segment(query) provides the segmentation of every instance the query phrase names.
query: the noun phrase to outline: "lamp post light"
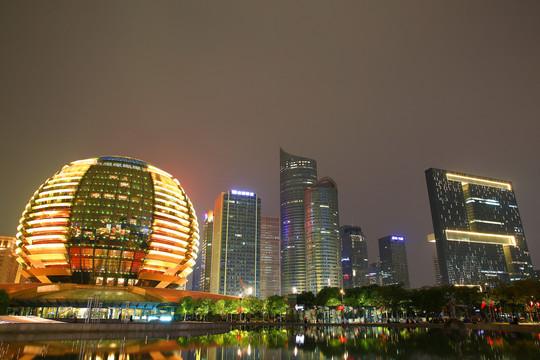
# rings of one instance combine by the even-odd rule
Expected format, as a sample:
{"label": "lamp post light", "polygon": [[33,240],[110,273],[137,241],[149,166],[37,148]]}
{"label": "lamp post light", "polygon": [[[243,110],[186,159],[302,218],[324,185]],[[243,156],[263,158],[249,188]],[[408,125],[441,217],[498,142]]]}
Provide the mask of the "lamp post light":
{"label": "lamp post light", "polygon": [[342,298],[342,322],[344,322],[344,296],[345,292],[344,289],[340,289],[340,293]]}

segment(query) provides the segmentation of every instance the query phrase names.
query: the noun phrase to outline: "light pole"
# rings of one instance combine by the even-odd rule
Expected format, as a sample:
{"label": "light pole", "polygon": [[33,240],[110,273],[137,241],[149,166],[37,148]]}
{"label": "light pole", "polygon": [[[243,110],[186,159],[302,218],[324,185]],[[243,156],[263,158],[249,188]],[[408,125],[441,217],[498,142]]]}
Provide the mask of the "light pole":
{"label": "light pole", "polygon": [[342,299],[342,322],[344,322],[344,296],[345,292],[344,289],[341,289],[340,292]]}

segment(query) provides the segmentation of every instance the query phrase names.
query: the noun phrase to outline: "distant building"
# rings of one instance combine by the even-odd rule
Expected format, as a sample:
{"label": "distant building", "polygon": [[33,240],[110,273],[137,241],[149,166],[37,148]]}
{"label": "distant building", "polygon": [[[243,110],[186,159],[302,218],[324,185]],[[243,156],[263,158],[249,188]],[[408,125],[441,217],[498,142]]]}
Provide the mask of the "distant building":
{"label": "distant building", "polygon": [[428,243],[430,243],[430,247],[432,251],[432,255],[434,274],[436,282],[437,287],[438,286],[442,285],[442,280],[440,271],[439,260],[436,251],[435,245],[434,234],[429,234],[427,237]]}
{"label": "distant building", "polygon": [[305,191],[317,183],[317,165],[315,160],[290,154],[280,149],[280,210],[281,232],[281,291],[283,295],[307,290],[306,277],[306,248],[304,226],[304,201]]}
{"label": "distant building", "polygon": [[403,284],[404,288],[410,288],[405,242],[405,237],[400,235],[391,235],[379,239],[379,250],[381,265],[382,285]]}
{"label": "distant building", "polygon": [[341,249],[341,259],[343,279],[343,287],[346,288],[365,286],[370,284],[368,276],[369,268],[367,243],[366,238],[359,226],[342,225],[339,230],[340,231]]}
{"label": "distant building", "polygon": [[305,215],[306,265],[307,277],[307,290],[316,294],[323,288],[327,286],[334,287],[343,287],[341,264],[341,249],[339,233],[338,190],[334,181],[329,178],[323,178],[314,185],[306,190],[304,201]]}
{"label": "distant building", "polygon": [[210,292],[233,296],[260,295],[260,274],[261,214],[261,199],[252,192],[232,190],[222,193],[215,201],[210,286]]}
{"label": "distant building", "polygon": [[442,285],[442,281],[440,272],[440,268],[438,259],[437,254],[433,254],[434,276],[435,274],[436,285],[438,286]]}
{"label": "distant building", "polygon": [[212,253],[212,240],[213,234],[214,216],[214,212],[211,210],[204,215],[204,220],[202,228],[202,233],[200,245],[199,255],[201,259],[200,284],[200,291],[205,292],[210,292],[211,265]]}
{"label": "distant building", "polygon": [[20,270],[20,265],[17,261],[17,256],[15,252],[15,238],[11,237],[0,236],[0,283],[13,283],[24,282],[25,278],[21,279]]}
{"label": "distant building", "polygon": [[281,289],[280,262],[280,219],[277,217],[267,217],[261,216],[261,258],[260,273],[261,277],[260,288],[260,297],[263,299],[273,295],[280,295]]}
{"label": "distant building", "polygon": [[434,231],[433,240],[436,244],[441,281],[445,284],[461,284],[466,285],[491,283],[501,281],[505,282],[535,277],[512,184],[508,181],[472,175],[446,170],[432,168],[425,171]]}
{"label": "distant building", "polygon": [[368,285],[382,285],[382,283],[380,273],[380,266],[379,262],[375,262],[370,264],[367,276],[368,281]]}

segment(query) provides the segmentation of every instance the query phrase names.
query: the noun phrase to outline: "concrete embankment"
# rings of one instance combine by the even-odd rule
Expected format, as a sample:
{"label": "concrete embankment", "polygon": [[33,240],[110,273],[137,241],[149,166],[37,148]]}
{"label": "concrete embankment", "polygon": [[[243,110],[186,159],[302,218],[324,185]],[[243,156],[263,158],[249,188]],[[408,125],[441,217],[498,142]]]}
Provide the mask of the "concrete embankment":
{"label": "concrete embankment", "polygon": [[221,333],[229,331],[230,327],[230,323],[190,322],[182,322],[178,323],[95,323],[91,324],[81,323],[22,323],[0,324],[0,337],[4,341],[28,341],[51,340],[79,340],[102,339],[121,339],[126,338],[133,339],[178,337],[187,336],[196,336]]}

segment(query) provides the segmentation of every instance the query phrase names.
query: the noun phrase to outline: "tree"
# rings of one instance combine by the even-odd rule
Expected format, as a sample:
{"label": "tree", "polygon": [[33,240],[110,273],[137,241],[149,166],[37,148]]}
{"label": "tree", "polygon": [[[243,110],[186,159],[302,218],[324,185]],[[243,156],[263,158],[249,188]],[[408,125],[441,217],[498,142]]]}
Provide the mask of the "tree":
{"label": "tree", "polygon": [[448,303],[449,299],[448,287],[424,287],[419,289],[410,291],[410,295],[414,310],[425,313],[427,317],[432,316],[438,316],[444,306]]}
{"label": "tree", "polygon": [[274,295],[269,297],[264,301],[263,310],[266,313],[270,316],[274,316],[286,313],[286,310],[290,307],[287,303],[284,298],[278,295]]}
{"label": "tree", "polygon": [[262,301],[258,298],[253,296],[248,296],[242,300],[241,305],[244,313],[249,314],[255,314],[261,312],[263,305]]}
{"label": "tree", "polygon": [[210,299],[209,298],[205,298],[205,299],[200,298],[197,300],[201,300],[200,302],[198,301],[198,305],[195,311],[196,314],[202,316],[204,320],[206,320],[209,313],[213,312],[215,306],[214,302]]}
{"label": "tree", "polygon": [[341,304],[341,299],[340,288],[336,287],[324,287],[324,288],[320,290],[318,294],[316,295],[315,304],[318,306],[333,306],[327,304],[332,303],[336,303],[336,301],[332,300],[333,299],[337,300],[337,304],[337,305]]}
{"label": "tree", "polygon": [[7,309],[10,303],[10,298],[8,294],[5,290],[1,289],[0,292],[0,315],[4,315],[7,313]]}
{"label": "tree", "polygon": [[214,309],[215,313],[216,313],[222,317],[227,314],[227,305],[225,300],[223,299],[219,299],[215,304]]}
{"label": "tree", "polygon": [[184,297],[180,299],[179,304],[176,310],[176,314],[183,315],[184,317],[184,322],[186,319],[187,315],[192,314],[194,310],[195,306],[195,300],[191,297],[187,296],[189,297]]}
{"label": "tree", "polygon": [[316,296],[310,291],[302,291],[297,297],[297,304],[304,305],[304,309],[309,309],[313,307],[315,304]]}
{"label": "tree", "polygon": [[241,304],[240,300],[236,299],[230,299],[232,300],[228,300],[224,303],[226,304],[225,309],[226,307],[226,313],[231,315],[231,322],[232,320],[232,315],[237,314],[238,314],[238,309],[241,305]]}

